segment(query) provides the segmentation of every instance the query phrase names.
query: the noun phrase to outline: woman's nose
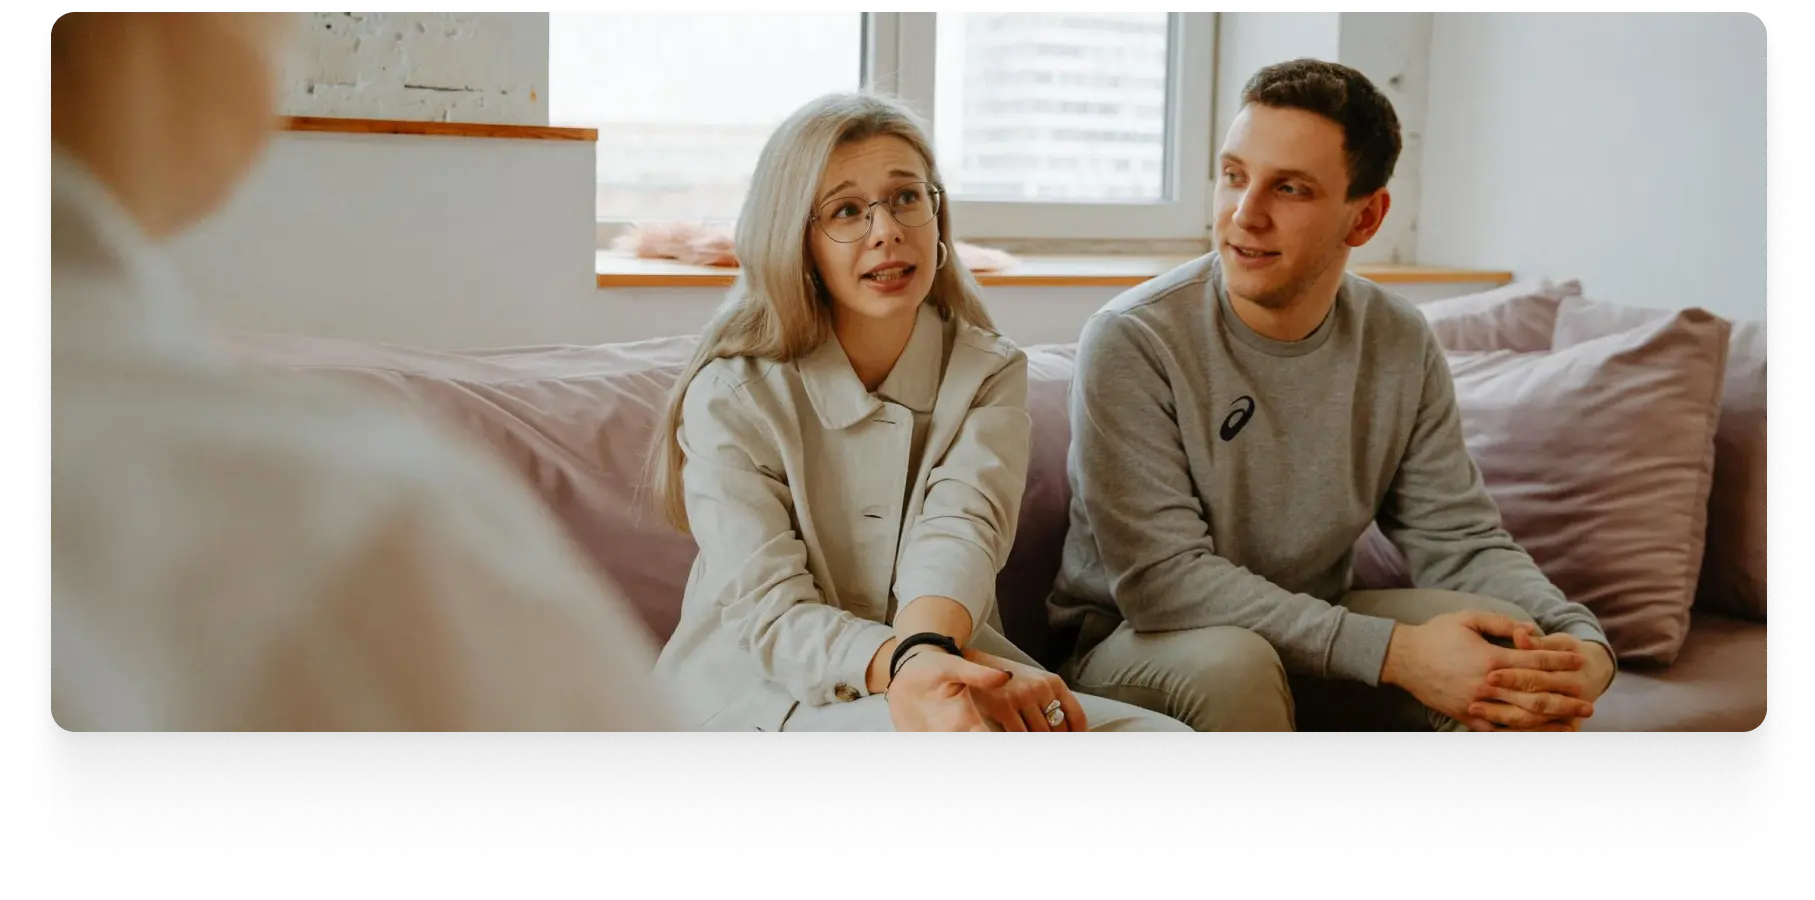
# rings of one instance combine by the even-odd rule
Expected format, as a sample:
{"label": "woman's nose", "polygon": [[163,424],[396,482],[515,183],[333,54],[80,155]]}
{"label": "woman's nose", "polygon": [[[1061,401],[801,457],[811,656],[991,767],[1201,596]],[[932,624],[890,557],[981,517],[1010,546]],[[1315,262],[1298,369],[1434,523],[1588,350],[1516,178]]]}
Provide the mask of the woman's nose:
{"label": "woman's nose", "polygon": [[893,239],[898,241],[902,234],[902,227],[895,219],[891,211],[884,204],[872,208],[871,230],[870,237],[879,244]]}

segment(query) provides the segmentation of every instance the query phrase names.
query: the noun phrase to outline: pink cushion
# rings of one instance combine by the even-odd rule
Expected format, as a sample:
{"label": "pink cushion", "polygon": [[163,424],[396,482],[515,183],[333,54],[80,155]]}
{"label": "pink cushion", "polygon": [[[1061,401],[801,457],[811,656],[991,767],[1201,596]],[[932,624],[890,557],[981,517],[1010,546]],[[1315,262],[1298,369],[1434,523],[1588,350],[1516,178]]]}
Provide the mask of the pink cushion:
{"label": "pink cushion", "polygon": [[1029,365],[1029,411],[1032,422],[1032,452],[1014,547],[997,582],[997,595],[1004,633],[1016,646],[1043,663],[1054,666],[1067,649],[1056,644],[1048,623],[1046,601],[1058,573],[1068,523],[1070,491],[1067,475],[1067,452],[1070,444],[1069,391],[1075,364],[1076,345],[1026,346]]}
{"label": "pink cushion", "polygon": [[[249,361],[316,373],[388,395],[489,446],[543,496],[601,572],[632,600],[658,641],[666,641],[676,625],[689,568],[698,550],[691,539],[672,531],[637,488],[649,442],[664,412],[666,395],[698,343],[694,336],[616,345],[533,347],[451,353],[330,339],[244,334],[233,336],[233,350]],[[1047,646],[1046,596],[1057,573],[1067,521],[1066,451],[1069,444],[1068,394],[1075,346],[1028,347],[1034,452],[1016,545],[998,581],[998,604],[1007,636],[1026,651],[1040,656]]]}
{"label": "pink cushion", "polygon": [[1767,712],[1766,629],[1765,625],[1698,610],[1694,611],[1689,635],[1674,663],[1666,669],[1629,668],[1619,673],[1610,689],[1595,704],[1595,714],[1582,725],[1585,731],[1750,731],[1762,723]]}
{"label": "pink cushion", "polygon": [[[1761,621],[1766,617],[1766,332],[1762,322],[1741,322],[1732,324],[1715,446],[1715,461],[1710,499],[1707,546],[1696,602],[1702,608]],[[1657,321],[1670,315],[1666,310],[1632,307],[1575,297],[1565,302],[1558,313],[1555,346],[1564,347]]]}
{"label": "pink cushion", "polygon": [[526,347],[506,350],[447,353],[347,341],[271,335],[235,335],[231,348],[248,361],[317,373],[395,398],[489,447],[542,496],[600,572],[633,603],[658,640],[665,641],[678,621],[681,597],[696,548],[691,539],[671,529],[638,490],[649,442],[665,409],[666,394],[692,354],[697,339],[684,337],[615,345]]}
{"label": "pink cushion", "polygon": [[[1683,645],[1704,549],[1715,430],[1729,330],[1728,323],[1699,309],[1674,313],[1642,326],[1538,354],[1500,351],[1451,353],[1449,357],[1467,443],[1508,530],[1566,596],[1594,610],[1621,660],[1670,663]],[[1396,551],[1372,530],[1357,547],[1356,582],[1363,587],[1404,584],[1403,564]]]}
{"label": "pink cushion", "polygon": [[1581,295],[1581,284],[1575,280],[1556,282],[1546,279],[1534,279],[1514,283],[1488,291],[1419,304],[1441,346],[1450,351],[1477,351],[1512,350],[1524,352],[1541,352],[1551,349],[1553,330],[1561,301]]}

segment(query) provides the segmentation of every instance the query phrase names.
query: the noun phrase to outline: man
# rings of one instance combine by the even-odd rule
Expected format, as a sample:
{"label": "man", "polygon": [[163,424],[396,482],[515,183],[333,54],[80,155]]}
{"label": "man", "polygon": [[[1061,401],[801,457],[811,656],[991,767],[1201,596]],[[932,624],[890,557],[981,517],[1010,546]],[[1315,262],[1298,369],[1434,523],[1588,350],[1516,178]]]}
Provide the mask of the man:
{"label": "man", "polygon": [[53,29],[53,716],[70,730],[377,729],[666,729],[671,725],[649,674],[654,659],[639,622],[585,568],[537,500],[486,456],[363,400],[317,384],[231,368],[193,317],[159,244],[220,206],[264,147],[272,124],[280,48],[293,23],[283,14],[69,14]]}
{"label": "man", "polygon": [[[1078,629],[1078,645],[1063,673],[1080,690],[1146,705],[1204,730],[1283,730],[1293,728],[1576,729],[1614,676],[1614,658],[1593,614],[1564,598],[1506,532],[1466,449],[1445,357],[1417,309],[1346,271],[1349,253],[1375,235],[1391,206],[1387,186],[1400,149],[1399,125],[1390,103],[1357,71],[1335,64],[1302,59],[1262,69],[1248,82],[1218,161],[1214,252],[1119,296],[1091,318],[1082,334],[1071,404],[1071,526],[1051,606],[1056,626]],[[1349,592],[1353,545],[1373,521],[1404,553],[1419,591]]]}

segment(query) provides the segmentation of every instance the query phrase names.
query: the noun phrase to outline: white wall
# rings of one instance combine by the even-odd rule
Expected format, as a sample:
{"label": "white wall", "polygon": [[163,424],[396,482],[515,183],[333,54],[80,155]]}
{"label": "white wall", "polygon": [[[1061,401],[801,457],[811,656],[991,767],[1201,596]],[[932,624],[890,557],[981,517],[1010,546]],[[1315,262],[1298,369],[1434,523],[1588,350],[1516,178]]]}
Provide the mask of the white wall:
{"label": "white wall", "polygon": [[1588,294],[1615,302],[1670,308],[1700,306],[1729,317],[1762,320],[1765,314],[1765,32],[1759,20],[1749,14],[1438,14],[1434,16],[1418,254],[1420,261],[1512,268],[1521,276],[1581,277]]}
{"label": "white wall", "polygon": [[[596,149],[591,142],[283,133],[228,207],[173,247],[205,310],[226,327],[396,342],[444,348],[612,339],[622,318],[594,300],[592,184]],[[546,13],[367,13],[303,13],[280,89],[280,112],[294,115],[536,125],[547,125],[548,17]]]}
{"label": "white wall", "polygon": [[1340,52],[1340,13],[1231,13],[1218,14],[1218,26],[1215,119],[1213,142],[1218,148],[1240,108],[1241,91],[1246,81],[1264,66],[1297,58],[1335,60]]}
{"label": "white wall", "polygon": [[[998,326],[1020,345],[1074,341],[1088,316],[1123,290],[1111,287],[1022,288],[984,287],[984,299]],[[597,291],[597,303],[611,315],[612,340],[629,340],[697,332],[724,297],[724,289],[661,289],[613,289]]]}
{"label": "white wall", "polygon": [[297,115],[533,125],[549,125],[547,90],[549,47],[547,13],[311,13],[299,16],[299,34],[283,79],[281,112]]}
{"label": "white wall", "polygon": [[[1020,345],[1074,342],[1089,316],[1126,288],[1108,287],[1017,288],[985,286],[984,299],[998,327]],[[620,289],[598,291],[598,301],[607,317],[612,340],[631,340],[696,332],[724,297],[723,289]],[[1387,286],[1391,291],[1414,302],[1492,289],[1493,284],[1407,284]]]}
{"label": "white wall", "polygon": [[1423,181],[1423,148],[1428,109],[1430,43],[1433,24],[1433,13],[1412,13],[1344,13],[1341,18],[1338,61],[1362,71],[1392,103],[1400,124],[1402,149],[1388,187],[1392,203],[1385,221],[1371,241],[1351,254],[1354,263],[1409,264],[1419,262],[1442,265],[1448,260],[1417,258],[1417,237]]}
{"label": "white wall", "polygon": [[611,335],[610,318],[595,301],[592,180],[595,148],[591,142],[385,135],[284,133],[227,208],[174,245],[179,263],[210,314],[228,327],[400,342],[435,347],[602,340]]}

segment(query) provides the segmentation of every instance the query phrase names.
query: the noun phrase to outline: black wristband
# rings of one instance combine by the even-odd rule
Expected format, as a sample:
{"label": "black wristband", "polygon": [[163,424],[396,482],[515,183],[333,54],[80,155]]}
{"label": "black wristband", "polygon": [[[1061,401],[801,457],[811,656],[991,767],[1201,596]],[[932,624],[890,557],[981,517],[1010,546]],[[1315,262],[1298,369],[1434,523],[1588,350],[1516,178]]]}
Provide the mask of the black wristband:
{"label": "black wristband", "polygon": [[892,656],[889,667],[889,680],[891,684],[906,652],[915,647],[929,645],[938,647],[953,655],[962,656],[962,651],[955,640],[947,635],[931,632],[922,632],[910,636],[900,641]]}

